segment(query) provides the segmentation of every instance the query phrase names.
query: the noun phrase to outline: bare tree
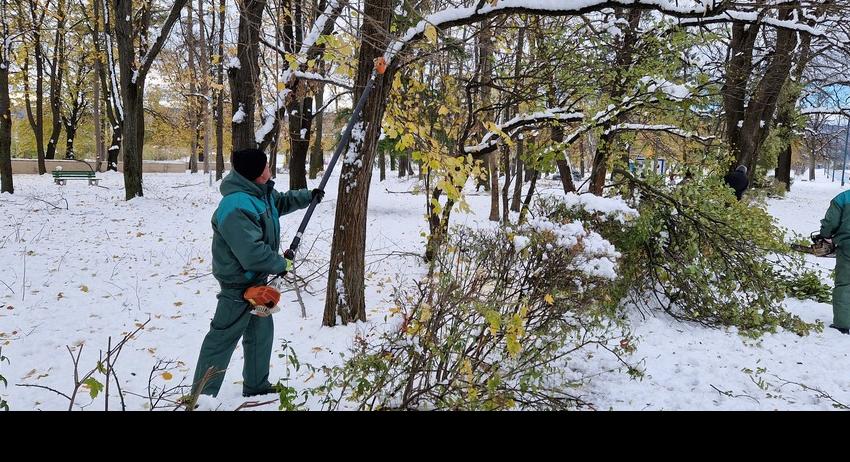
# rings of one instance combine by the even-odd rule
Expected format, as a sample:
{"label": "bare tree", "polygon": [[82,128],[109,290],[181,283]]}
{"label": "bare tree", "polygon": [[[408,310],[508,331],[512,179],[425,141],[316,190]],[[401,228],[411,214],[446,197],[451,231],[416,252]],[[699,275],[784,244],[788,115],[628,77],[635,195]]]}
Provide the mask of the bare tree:
{"label": "bare tree", "polygon": [[64,0],[58,0],[55,13],[57,22],[54,34],[52,56],[49,60],[50,77],[49,102],[51,113],[51,133],[45,155],[46,159],[54,159],[62,126],[62,101],[61,94],[66,66],[66,45],[65,41],[68,10],[69,3]]}
{"label": "bare tree", "polygon": [[[29,47],[25,47],[25,54],[23,66],[24,95],[27,117],[35,135],[39,174],[46,174],[44,143],[43,88],[44,68],[44,60],[41,33],[47,8],[40,8],[37,0],[27,0],[27,6],[28,12],[24,10],[23,0],[17,0],[19,25],[21,30],[29,30],[31,38]],[[35,115],[32,108],[29,66],[30,58],[30,47],[33,51],[33,60],[36,71],[35,77],[36,81],[35,90]],[[30,22],[25,27],[24,22],[28,14]]]}
{"label": "bare tree", "polygon": [[[144,3],[138,10],[134,11],[131,0],[115,0],[116,26],[116,34],[118,41],[118,47],[122,101],[124,110],[124,122],[122,128],[122,134],[124,154],[124,178],[126,199],[143,196],[142,174],[143,170],[142,163],[145,127],[144,122],[144,91],[147,76],[154,60],[162,48],[174,24],[180,18],[180,12],[188,0],[175,0],[154,42],[150,44],[148,38],[149,28],[153,12],[151,4]],[[139,49],[136,48],[135,42],[139,42]]]}

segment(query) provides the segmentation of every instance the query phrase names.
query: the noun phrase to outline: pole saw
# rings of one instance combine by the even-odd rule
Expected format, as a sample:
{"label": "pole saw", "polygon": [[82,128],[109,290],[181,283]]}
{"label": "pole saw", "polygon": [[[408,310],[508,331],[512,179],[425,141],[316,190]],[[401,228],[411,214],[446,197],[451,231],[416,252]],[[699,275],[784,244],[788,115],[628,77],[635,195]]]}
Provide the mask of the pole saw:
{"label": "pole saw", "polygon": [[[280,296],[279,291],[276,297],[268,293],[268,289],[275,290],[268,286],[277,279],[285,275],[290,271],[295,271],[291,263],[294,259],[302,237],[318,202],[317,196],[314,196],[310,203],[294,237],[291,242],[288,249],[282,254],[287,261],[286,269],[281,273],[273,277],[263,285],[249,288],[243,296],[255,308],[250,313],[262,316],[267,316],[280,310],[276,306]],[[388,65],[383,57],[379,57],[374,60],[374,67],[361,95],[356,104],[340,140],[319,183],[318,189],[324,190],[327,183],[338,159],[349,143],[354,125],[359,121],[361,113],[372,90],[378,75],[383,75]],[[254,298],[267,299],[271,296],[271,300],[264,303],[256,303]]]}

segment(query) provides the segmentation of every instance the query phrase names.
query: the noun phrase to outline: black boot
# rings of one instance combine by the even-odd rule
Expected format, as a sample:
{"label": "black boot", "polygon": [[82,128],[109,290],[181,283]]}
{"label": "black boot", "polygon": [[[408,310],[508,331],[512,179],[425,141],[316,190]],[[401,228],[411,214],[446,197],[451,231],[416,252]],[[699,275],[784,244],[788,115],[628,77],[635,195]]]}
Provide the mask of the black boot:
{"label": "black boot", "polygon": [[250,397],[269,394],[278,394],[279,392],[278,388],[273,385],[269,385],[268,387],[258,390],[250,392],[243,391],[242,396],[245,397]]}
{"label": "black boot", "polygon": [[837,330],[843,334],[850,334],[850,328],[844,328],[838,327],[833,324],[830,324],[829,327]]}

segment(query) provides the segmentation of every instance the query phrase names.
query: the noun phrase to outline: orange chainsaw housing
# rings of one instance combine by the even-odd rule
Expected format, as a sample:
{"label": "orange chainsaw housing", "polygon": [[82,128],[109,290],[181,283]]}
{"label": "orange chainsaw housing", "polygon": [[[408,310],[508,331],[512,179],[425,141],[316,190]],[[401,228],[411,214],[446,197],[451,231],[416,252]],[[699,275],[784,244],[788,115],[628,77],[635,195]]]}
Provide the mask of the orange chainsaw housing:
{"label": "orange chainsaw housing", "polygon": [[277,289],[264,285],[249,287],[243,294],[243,298],[253,306],[265,306],[269,308],[276,306],[280,300],[281,294]]}

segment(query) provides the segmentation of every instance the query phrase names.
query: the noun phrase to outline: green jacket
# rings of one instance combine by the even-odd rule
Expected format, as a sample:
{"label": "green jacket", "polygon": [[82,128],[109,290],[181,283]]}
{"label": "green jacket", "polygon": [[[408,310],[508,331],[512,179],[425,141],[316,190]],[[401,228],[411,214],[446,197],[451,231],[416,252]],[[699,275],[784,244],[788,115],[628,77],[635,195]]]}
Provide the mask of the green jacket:
{"label": "green jacket", "polygon": [[850,213],[843,213],[850,200],[850,189],[839,194],[832,199],[830,206],[821,222],[820,234],[826,238],[832,238],[834,244],[846,254],[850,254]]}
{"label": "green jacket", "polygon": [[212,268],[214,276],[224,288],[242,288],[264,282],[267,275],[281,273],[285,268],[284,258],[278,253],[280,245],[280,216],[308,206],[312,200],[311,191],[305,189],[280,193],[274,189],[274,182],[270,180],[266,185],[258,185],[232,170],[223,180],[220,187],[223,197],[211,220],[213,230],[212,255]]}

